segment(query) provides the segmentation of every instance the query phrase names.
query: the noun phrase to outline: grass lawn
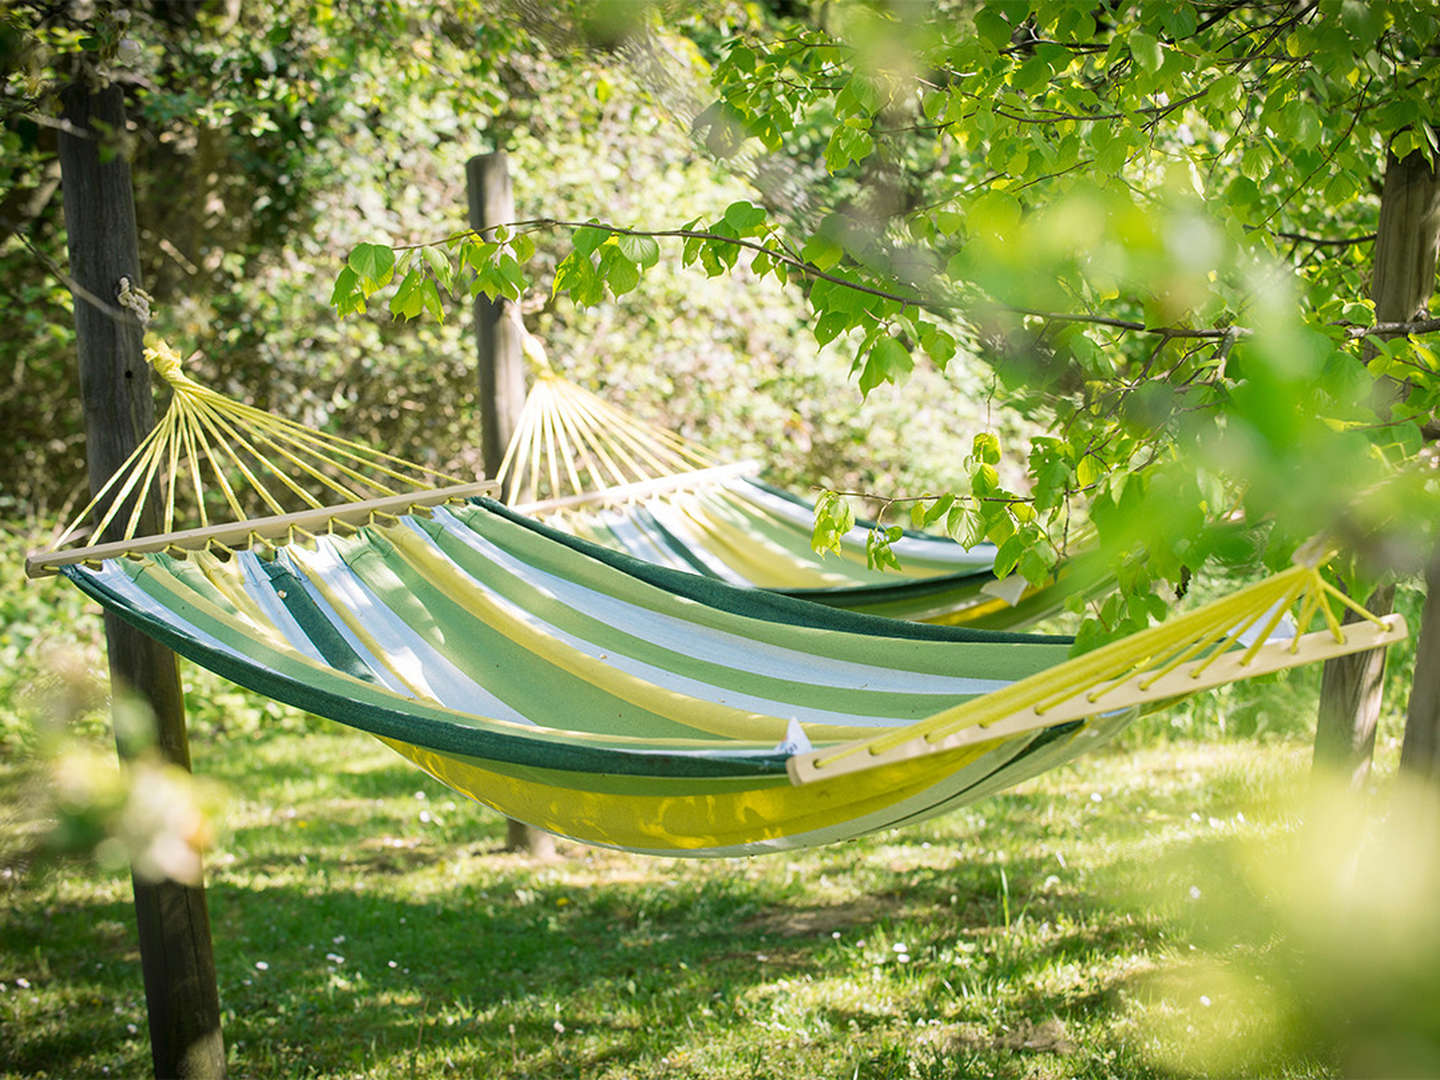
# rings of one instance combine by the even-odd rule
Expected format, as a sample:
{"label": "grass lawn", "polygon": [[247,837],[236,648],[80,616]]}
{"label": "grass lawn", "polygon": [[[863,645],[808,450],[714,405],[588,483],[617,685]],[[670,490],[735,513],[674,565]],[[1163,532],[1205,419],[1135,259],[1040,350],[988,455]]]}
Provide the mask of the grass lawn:
{"label": "grass lawn", "polygon": [[[1193,1041],[1218,1037],[1172,980],[1192,967],[1207,931],[1205,905],[1227,872],[1196,869],[1233,838],[1283,844],[1292,826],[1283,805],[1303,782],[1309,752],[1300,740],[1181,742],[1107,750],[1005,795],[924,825],[814,852],[707,862],[644,858],[561,844],[561,859],[547,863],[500,852],[504,822],[407,767],[379,743],[336,727],[320,733],[276,732],[195,743],[196,770],[221,779],[229,791],[220,843],[208,859],[208,884],[228,1053],[235,1077],[1169,1077]],[[148,1072],[149,1054],[128,878],[68,863],[0,874],[0,1076],[131,1077]],[[1240,1057],[1226,1071],[1292,1078],[1329,1075],[1320,1066],[1290,1057],[1279,1065]],[[0,765],[0,799],[15,796],[19,770]]]}

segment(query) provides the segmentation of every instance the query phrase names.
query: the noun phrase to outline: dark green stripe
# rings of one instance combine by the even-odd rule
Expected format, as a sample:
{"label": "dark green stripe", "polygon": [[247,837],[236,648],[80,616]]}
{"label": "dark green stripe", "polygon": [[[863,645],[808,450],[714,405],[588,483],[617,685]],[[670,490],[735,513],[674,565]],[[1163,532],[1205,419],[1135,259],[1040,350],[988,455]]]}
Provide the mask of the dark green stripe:
{"label": "dark green stripe", "polygon": [[633,516],[644,521],[646,527],[659,534],[664,546],[683,561],[694,568],[695,572],[706,578],[719,580],[720,576],[703,560],[696,556],[688,544],[672,532],[644,506],[636,508]]}
{"label": "dark green stripe", "polygon": [[994,631],[903,622],[834,608],[774,592],[737,587],[684,572],[661,567],[565,533],[513,511],[492,499],[471,499],[470,511],[487,513],[521,527],[655,587],[715,609],[774,623],[824,629],[882,638],[967,643],[1068,645],[1073,641],[1071,637]]}
{"label": "dark green stripe", "polygon": [[297,575],[277,560],[269,561],[259,560],[277,597],[328,665],[337,670],[372,683],[381,684],[381,681],[329,619],[325,616]]}
{"label": "dark green stripe", "polygon": [[[611,773],[639,776],[730,778],[741,776],[767,777],[785,773],[785,755],[771,751],[709,749],[680,751],[636,750],[559,742],[537,733],[512,733],[471,727],[446,717],[420,703],[397,698],[395,706],[364,701],[278,673],[251,658],[236,658],[137,608],[82,566],[71,565],[60,570],[84,592],[131,625],[180,654],[231,681],[273,699],[374,734],[440,752],[565,771]],[[199,611],[175,610],[177,616],[188,621],[206,621]]]}

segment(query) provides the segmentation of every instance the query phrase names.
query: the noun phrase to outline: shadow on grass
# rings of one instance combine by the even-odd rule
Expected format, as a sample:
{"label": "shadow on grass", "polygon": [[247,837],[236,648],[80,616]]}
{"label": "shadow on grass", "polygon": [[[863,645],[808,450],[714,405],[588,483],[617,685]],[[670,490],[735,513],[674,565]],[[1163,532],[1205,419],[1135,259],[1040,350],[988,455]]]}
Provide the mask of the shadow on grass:
{"label": "shadow on grass", "polygon": [[[903,933],[916,953],[906,1013],[955,1012],[953,983],[970,978],[979,994],[1000,979],[1022,987],[1052,968],[1139,943],[1135,924],[1085,926],[1013,947],[1006,946],[1002,902],[990,888],[996,865],[983,859],[886,889],[878,896],[832,904],[807,904],[797,889],[768,880],[687,875],[683,866],[636,881],[568,883],[544,880],[544,868],[516,858],[479,855],[460,863],[471,872],[451,880],[444,894],[420,903],[387,895],[372,860],[316,861],[296,885],[241,885],[232,866],[220,871],[209,892],[227,1036],[241,1075],[287,1075],[300,1065],[318,1075],[388,1058],[460,1061],[545,1075],[588,1074],[607,1062],[668,1058],[690,1042],[696,1018],[722,1028],[755,1019],[754,990],[778,979],[857,980],[888,959],[889,940]],[[66,1007],[49,1028],[10,1041],[9,1069],[81,1076],[99,1038],[122,1036],[139,1011],[138,959],[130,942],[127,903],[49,904],[15,913],[0,932],[3,953],[44,952],[51,974],[68,983]],[[1003,1015],[1065,1018],[1114,1005],[1103,986],[1087,994],[1031,992],[1008,996]],[[823,1005],[814,1010],[820,1024],[839,1032],[887,1027],[893,1017]],[[1032,905],[1028,920],[1081,920],[1095,898],[1074,894]],[[958,1012],[983,1024],[995,1018],[998,1001]],[[1043,869],[1025,860],[1010,865],[1017,882],[1038,877]],[[947,955],[965,943],[975,948],[961,969]],[[417,867],[437,852],[408,852]],[[121,1019],[111,1013],[115,1000],[129,1001]]]}
{"label": "shadow on grass", "polygon": [[[214,769],[249,799],[210,875],[209,893],[226,1036],[236,1076],[590,1076],[612,1067],[625,1075],[822,1075],[1026,1076],[1039,1056],[1053,1076],[1156,1075],[1106,1030],[1125,1009],[1117,994],[1133,976],[1123,960],[1163,952],[1162,918],[1124,900],[1125,879],[1157,874],[1153,857],[1137,867],[1133,844],[1161,822],[1188,822],[1192,788],[1113,795],[1096,805],[1088,782],[1050,793],[1000,796],[946,819],[890,835],[812,852],[701,863],[640,858],[569,846],[554,864],[498,853],[504,821],[443,791],[362,740],[307,737],[262,744]],[[74,888],[26,881],[0,920],[0,982],[27,976],[39,1003],[0,1015],[0,1074],[135,1075],[149,1066],[130,905],[112,899],[116,888],[80,871]],[[1053,1020],[1091,1031],[1085,1052],[1030,1047],[1016,1035]],[[1172,826],[1153,851],[1194,845],[1194,837]]]}

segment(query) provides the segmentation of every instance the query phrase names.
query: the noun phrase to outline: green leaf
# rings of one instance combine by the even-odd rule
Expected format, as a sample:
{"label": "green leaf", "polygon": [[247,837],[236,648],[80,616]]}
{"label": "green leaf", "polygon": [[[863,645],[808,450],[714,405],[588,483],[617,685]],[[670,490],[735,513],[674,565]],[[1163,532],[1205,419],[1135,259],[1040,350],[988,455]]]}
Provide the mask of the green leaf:
{"label": "green leaf", "polygon": [[337,276],[329,302],[341,318],[352,313],[365,311],[364,296],[360,290],[358,276],[352,268],[346,265]]}
{"label": "green leaf", "polygon": [[644,268],[654,266],[658,261],[660,252],[659,245],[655,238],[647,236],[636,236],[624,234],[616,234],[616,244],[626,258]]}
{"label": "green leaf", "polygon": [[1139,30],[1134,30],[1129,33],[1128,42],[1131,54],[1141,68],[1150,73],[1158,71],[1164,61],[1164,55],[1159,42],[1154,36]]}
{"label": "green leaf", "polygon": [[852,325],[852,317],[846,312],[831,311],[822,315],[816,320],[812,331],[818,345],[824,346]]}
{"label": "green leaf", "polygon": [[723,215],[726,222],[743,235],[753,230],[765,221],[766,213],[763,208],[758,207],[746,201],[736,201],[729,205]]}
{"label": "green leaf", "polygon": [[434,246],[427,246],[422,249],[422,255],[429,266],[438,284],[448,290],[453,279],[453,269],[447,254]]}
{"label": "green leaf", "polygon": [[1001,450],[998,436],[991,432],[982,432],[975,435],[972,442],[972,457],[978,463],[994,465],[999,463],[1001,459]]}
{"label": "green leaf", "polygon": [[366,295],[370,294],[388,284],[393,273],[395,258],[393,250],[386,245],[363,243],[356,246],[351,252],[347,260],[347,267],[353,271]]}
{"label": "green leaf", "polygon": [[983,40],[997,50],[1009,45],[1012,33],[1012,27],[997,10],[987,6],[974,15],[975,28]]}
{"label": "green leaf", "polygon": [[408,319],[418,316],[424,310],[424,302],[421,293],[421,283],[429,281],[419,269],[411,269],[401,281],[390,301],[389,308],[393,316]]}
{"label": "green leaf", "polygon": [[590,255],[612,235],[606,230],[590,226],[583,226],[575,232],[572,241],[574,248],[586,256]]}
{"label": "green leaf", "polygon": [[903,343],[895,337],[891,336],[878,340],[866,355],[859,381],[859,387],[863,396],[867,396],[876,387],[885,382],[896,384],[913,369],[913,360]]}
{"label": "green leaf", "polygon": [[432,279],[426,278],[420,286],[419,291],[424,310],[430,314],[439,322],[444,323],[444,309],[436,282]]}
{"label": "green leaf", "polygon": [[802,257],[822,271],[829,270],[838,263],[845,253],[843,247],[831,237],[822,233],[817,233],[808,239],[802,249]]}
{"label": "green leaf", "polygon": [[610,247],[605,250],[601,263],[601,272],[614,295],[618,297],[634,289],[639,284],[640,274],[638,267],[626,257],[618,247]]}
{"label": "green leaf", "polygon": [[1025,551],[1025,544],[1019,534],[1015,534],[1000,545],[997,551],[992,570],[996,578],[1002,579],[1008,576],[1016,567]]}
{"label": "green leaf", "polygon": [[1032,585],[1037,587],[1043,585],[1050,576],[1050,569],[1042,555],[1034,547],[1025,551],[1019,559],[1018,569],[1022,576]]}
{"label": "green leaf", "polygon": [[922,520],[920,528],[929,528],[942,518],[947,516],[955,504],[956,496],[952,493],[946,493],[934,502],[927,510]]}
{"label": "green leaf", "polygon": [[521,233],[516,235],[510,246],[515,259],[522,264],[529,261],[533,256],[536,250],[534,241],[527,233]]}
{"label": "green leaf", "polygon": [[461,255],[463,263],[478,271],[484,270],[490,263],[495,252],[499,250],[499,245],[492,243],[480,241],[469,241],[461,248]]}
{"label": "green leaf", "polygon": [[824,491],[816,502],[814,514],[814,527],[812,535],[812,547],[817,553],[841,552],[841,539],[854,527],[854,513],[847,500],[832,491]]}

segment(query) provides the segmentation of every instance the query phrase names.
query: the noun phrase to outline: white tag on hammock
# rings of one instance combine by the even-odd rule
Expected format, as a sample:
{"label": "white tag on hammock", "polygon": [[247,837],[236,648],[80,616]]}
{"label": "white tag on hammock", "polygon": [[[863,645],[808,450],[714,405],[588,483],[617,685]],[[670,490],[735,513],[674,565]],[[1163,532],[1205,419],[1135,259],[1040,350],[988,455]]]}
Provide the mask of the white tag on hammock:
{"label": "white tag on hammock", "polygon": [[983,585],[980,590],[984,594],[1001,599],[1008,605],[1013,607],[1018,603],[1029,586],[1028,582],[1022,574],[1014,573],[1001,580],[991,581]]}
{"label": "white tag on hammock", "polygon": [[797,719],[791,718],[788,723],[785,738],[777,747],[777,752],[793,755],[810,752],[814,747]]}

